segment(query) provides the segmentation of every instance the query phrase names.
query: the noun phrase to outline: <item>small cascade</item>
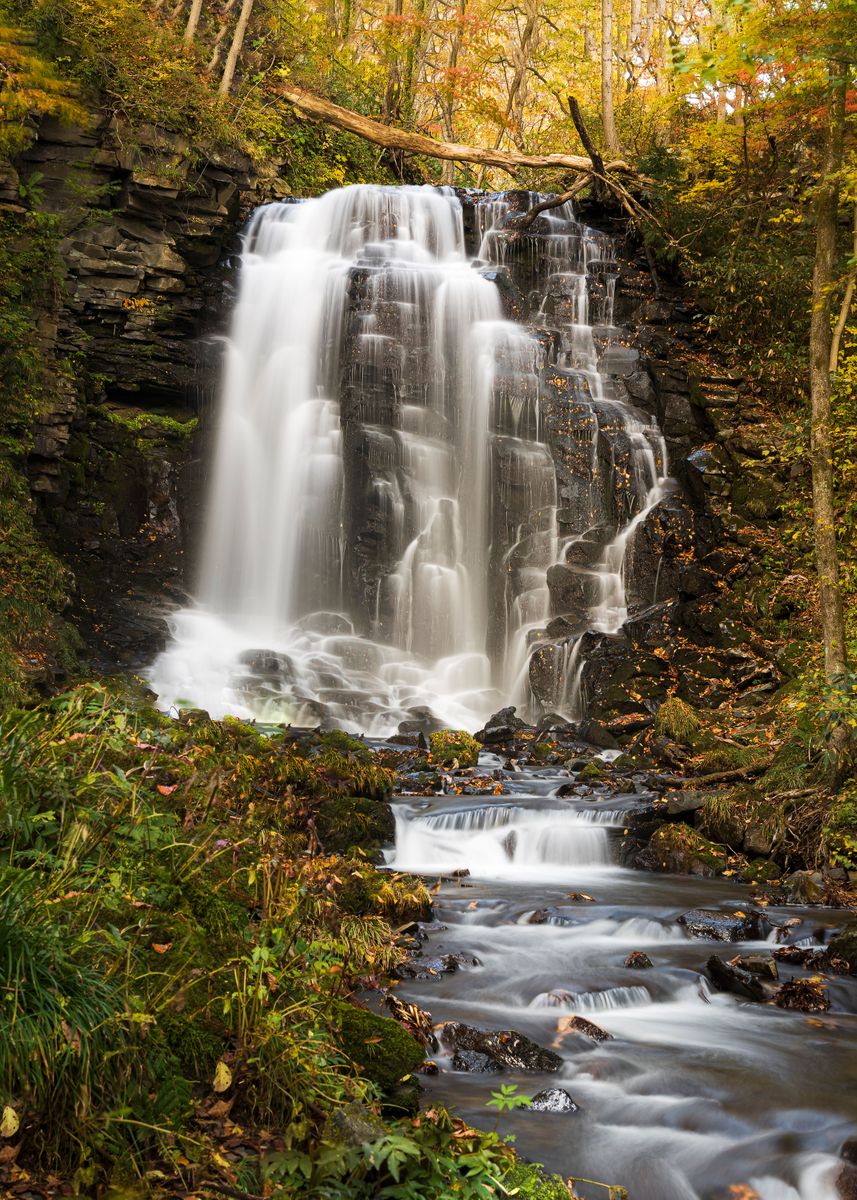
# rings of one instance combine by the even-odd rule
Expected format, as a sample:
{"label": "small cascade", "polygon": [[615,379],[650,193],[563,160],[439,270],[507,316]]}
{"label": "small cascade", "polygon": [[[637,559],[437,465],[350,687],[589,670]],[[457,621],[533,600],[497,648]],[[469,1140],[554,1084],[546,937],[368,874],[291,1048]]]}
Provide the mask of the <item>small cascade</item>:
{"label": "small cascade", "polygon": [[599,869],[611,863],[609,836],[605,825],[589,819],[590,815],[570,808],[551,808],[496,804],[426,813],[401,804],[395,806],[396,844],[387,864],[394,869],[439,872],[466,869],[475,874],[487,873],[518,878],[552,878],[566,868]]}
{"label": "small cascade", "polygon": [[[491,712],[512,700],[534,716],[546,696],[535,699],[530,684],[534,651],[553,656],[551,706],[571,717],[583,716],[584,633],[616,633],[629,614],[626,575],[637,529],[669,489],[665,447],[658,431],[617,392],[609,364],[623,332],[612,325],[617,268],[610,239],[578,222],[568,203],[540,216],[531,236],[515,233],[514,217],[540,199],[535,193],[460,193],[451,189],[353,186],[304,202],[266,205],[255,212],[246,231],[237,304],[225,350],[219,417],[195,603],[171,616],[173,639],[149,673],[164,706],[192,703],[210,712],[391,734],[402,722],[431,716],[449,726],[477,729]],[[544,416],[554,382],[565,383],[581,470],[570,480],[558,454],[557,427]],[[562,616],[565,634],[558,642],[547,627]]]}

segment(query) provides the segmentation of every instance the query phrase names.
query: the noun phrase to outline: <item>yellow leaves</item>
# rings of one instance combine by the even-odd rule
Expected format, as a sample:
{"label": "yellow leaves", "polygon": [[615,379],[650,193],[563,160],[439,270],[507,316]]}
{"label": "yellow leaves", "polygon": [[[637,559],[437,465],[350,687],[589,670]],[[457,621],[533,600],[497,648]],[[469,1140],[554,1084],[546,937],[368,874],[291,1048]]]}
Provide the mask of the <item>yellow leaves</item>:
{"label": "yellow leaves", "polygon": [[20,1127],[20,1121],[18,1115],[10,1105],[5,1105],[0,1116],[0,1137],[8,1139],[14,1137]]}
{"label": "yellow leaves", "polygon": [[212,1084],[213,1090],[218,1093],[222,1093],[226,1091],[231,1087],[233,1080],[233,1075],[231,1069],[221,1059],[216,1066]]}

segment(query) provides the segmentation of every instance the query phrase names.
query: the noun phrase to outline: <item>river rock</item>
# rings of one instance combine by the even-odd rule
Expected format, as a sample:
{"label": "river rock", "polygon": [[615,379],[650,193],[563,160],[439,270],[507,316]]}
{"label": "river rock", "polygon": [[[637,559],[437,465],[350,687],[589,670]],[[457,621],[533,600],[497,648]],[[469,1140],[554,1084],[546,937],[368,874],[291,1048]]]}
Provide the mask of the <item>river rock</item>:
{"label": "river rock", "polygon": [[710,841],[686,824],[665,824],[654,833],[647,846],[638,857],[638,865],[646,869],[711,878],[723,871],[727,864],[727,852],[725,848]]}
{"label": "river rock", "polygon": [[[612,1040],[612,1035],[593,1022],[583,1017],[577,1015],[561,1019],[559,1026],[559,1032],[565,1033],[570,1032],[581,1034],[599,1043],[608,1040]],[[568,1001],[573,1002],[575,997],[570,996]]]}
{"label": "river rock", "polygon": [[553,1051],[540,1046],[522,1034],[513,1030],[483,1031],[459,1022],[449,1022],[440,1030],[440,1040],[446,1047],[457,1051],[475,1051],[486,1056],[502,1068],[527,1071],[556,1072],[562,1064],[562,1058]]}
{"label": "river rock", "polygon": [[666,793],[664,799],[666,816],[680,816],[698,811],[704,806],[711,793],[697,790],[689,790],[687,791],[673,791]]}
{"label": "river rock", "polygon": [[641,951],[637,950],[630,953],[624,963],[624,967],[632,969],[645,969],[650,968],[654,965],[648,955]]}
{"label": "river rock", "polygon": [[499,1063],[486,1054],[478,1051],[463,1049],[456,1052],[452,1060],[452,1068],[456,1071],[471,1073],[499,1073],[505,1068]]}
{"label": "river rock", "polygon": [[786,900],[791,904],[812,905],[819,905],[824,903],[824,879],[820,872],[796,871],[785,879],[783,885]]}
{"label": "river rock", "polygon": [[834,937],[829,944],[829,951],[832,956],[845,962],[852,974],[857,974],[857,921],[852,921],[845,925]]}
{"label": "river rock", "polygon": [[578,1111],[579,1107],[565,1089],[555,1087],[544,1089],[535,1095],[527,1107],[532,1111],[543,1112],[555,1114],[566,1114]]}
{"label": "river rock", "polygon": [[677,922],[683,926],[691,937],[710,939],[723,942],[733,942],[764,939],[771,930],[771,924],[764,915],[758,911],[726,913],[715,910],[692,910],[679,917]]}
{"label": "river rock", "polygon": [[708,959],[706,969],[709,977],[717,990],[731,993],[755,1001],[763,1001],[766,995],[764,987],[758,978],[740,965],[739,960],[727,961],[715,955]]}
{"label": "river rock", "polygon": [[491,716],[483,729],[479,731],[474,735],[476,739],[484,744],[496,744],[505,743],[514,739],[520,730],[526,727],[525,722],[516,716],[516,709],[513,705],[500,710]]}
{"label": "river rock", "polygon": [[395,973],[398,978],[423,981],[434,979],[444,974],[454,972],[461,966],[478,966],[478,959],[460,954],[447,954],[428,958],[413,958],[397,967]]}

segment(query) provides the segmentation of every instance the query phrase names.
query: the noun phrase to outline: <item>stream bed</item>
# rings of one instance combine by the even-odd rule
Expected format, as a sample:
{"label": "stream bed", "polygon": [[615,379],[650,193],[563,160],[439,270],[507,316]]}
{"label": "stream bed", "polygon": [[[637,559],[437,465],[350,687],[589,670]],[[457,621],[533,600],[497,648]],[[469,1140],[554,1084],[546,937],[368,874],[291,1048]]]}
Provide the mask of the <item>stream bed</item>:
{"label": "stream bed", "polygon": [[[396,994],[429,1010],[435,1023],[455,1020],[486,1030],[514,1029],[562,1055],[557,1073],[472,1073],[454,1070],[448,1052],[432,1055],[441,1071],[424,1079],[428,1100],[439,1100],[482,1129],[492,1127],[495,1111],[485,1107],[492,1091],[509,1082],[531,1097],[547,1086],[564,1088],[578,1105],[578,1111],[556,1114],[519,1109],[500,1118],[500,1132],[514,1134],[519,1153],[558,1173],[627,1186],[631,1200],[719,1200],[743,1194],[734,1185],[750,1185],[763,1200],[839,1200],[840,1148],[857,1130],[857,978],[829,977],[830,1011],[816,1016],[743,1000],[714,989],[704,971],[710,955],[771,954],[780,944],[823,945],[848,914],[825,908],[768,908],[757,940],[732,943],[691,935],[678,919],[692,909],[747,914],[753,904],[750,888],[735,880],[653,874],[617,866],[627,813],[651,799],[641,794],[621,796],[597,787],[590,796],[556,797],[568,773],[549,769],[503,772],[503,795],[400,797],[394,805],[397,844],[388,854],[389,866],[434,878],[466,869],[470,875],[443,883],[434,898],[434,919],[422,955],[462,954],[479,962],[423,981],[403,980]],[[594,1022],[612,1036],[600,1042],[565,1028],[574,1014]],[[634,950],[649,956],[651,967],[637,970],[624,964]],[[808,972],[779,962],[780,981]],[[580,1196],[603,1199],[606,1190],[580,1184]],[[496,770],[503,760],[483,754],[482,768]]]}

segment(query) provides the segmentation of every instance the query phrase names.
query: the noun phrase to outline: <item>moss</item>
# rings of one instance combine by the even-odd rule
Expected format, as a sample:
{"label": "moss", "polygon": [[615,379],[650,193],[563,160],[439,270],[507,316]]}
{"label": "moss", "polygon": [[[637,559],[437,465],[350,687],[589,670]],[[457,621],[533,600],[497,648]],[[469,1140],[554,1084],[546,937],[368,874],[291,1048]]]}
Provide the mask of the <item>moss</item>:
{"label": "moss", "polygon": [[327,852],[345,853],[358,848],[369,855],[374,855],[382,846],[391,842],[394,836],[395,825],[390,806],[384,802],[361,797],[335,796],[320,803],[315,820],[317,832],[324,848]]}
{"label": "moss", "polygon": [[742,746],[719,743],[704,751],[694,762],[694,766],[697,771],[703,774],[734,770],[751,765],[767,755],[766,747],[756,746]]}
{"label": "moss", "polygon": [[807,746],[797,738],[787,742],[777,753],[771,766],[760,779],[759,786],[763,792],[770,793],[794,790],[811,785],[813,774],[812,766],[807,760]]}
{"label": "moss", "polygon": [[531,754],[532,758],[539,762],[543,762],[550,758],[552,754],[556,752],[556,744],[551,742],[538,742],[533,745],[531,749]]}
{"label": "moss", "polygon": [[560,1176],[547,1173],[539,1164],[530,1164],[517,1159],[503,1177],[502,1184],[507,1194],[514,1194],[520,1200],[568,1200],[569,1188]]}
{"label": "moss", "polygon": [[362,762],[372,762],[372,753],[370,749],[363,741],[340,730],[332,730],[321,735],[320,744],[343,755],[353,755]]}
{"label": "moss", "polygon": [[727,864],[727,852],[724,846],[715,844],[687,825],[677,823],[663,826],[652,836],[648,849],[648,855],[652,864],[660,869],[678,873],[707,876],[718,874],[724,870]]}
{"label": "moss", "polygon": [[343,1051],[361,1069],[361,1073],[385,1090],[390,1090],[424,1061],[424,1049],[398,1022],[338,1000],[333,1007],[334,1028]]}
{"label": "moss", "polygon": [[577,776],[578,782],[584,782],[598,780],[603,777],[603,768],[597,763],[591,760],[580,771]]}
{"label": "moss", "polygon": [[657,734],[667,736],[676,741],[689,745],[702,728],[701,720],[691,707],[677,697],[673,696],[666,700],[660,707],[656,715],[654,728]]}
{"label": "moss", "polygon": [[778,879],[782,876],[783,870],[781,866],[772,860],[759,858],[755,860],[742,870],[741,877],[748,882],[768,883]]}
{"label": "moss", "polygon": [[480,745],[472,735],[464,731],[444,730],[431,734],[430,739],[430,748],[432,756],[442,763],[450,763],[455,759],[461,767],[477,766],[480,749]]}
{"label": "moss", "polygon": [[176,1059],[185,1078],[194,1084],[209,1080],[213,1074],[216,1063],[224,1049],[223,1039],[205,1027],[198,1017],[190,1018],[185,1014],[167,1010],[158,1019],[158,1027],[166,1044]]}

